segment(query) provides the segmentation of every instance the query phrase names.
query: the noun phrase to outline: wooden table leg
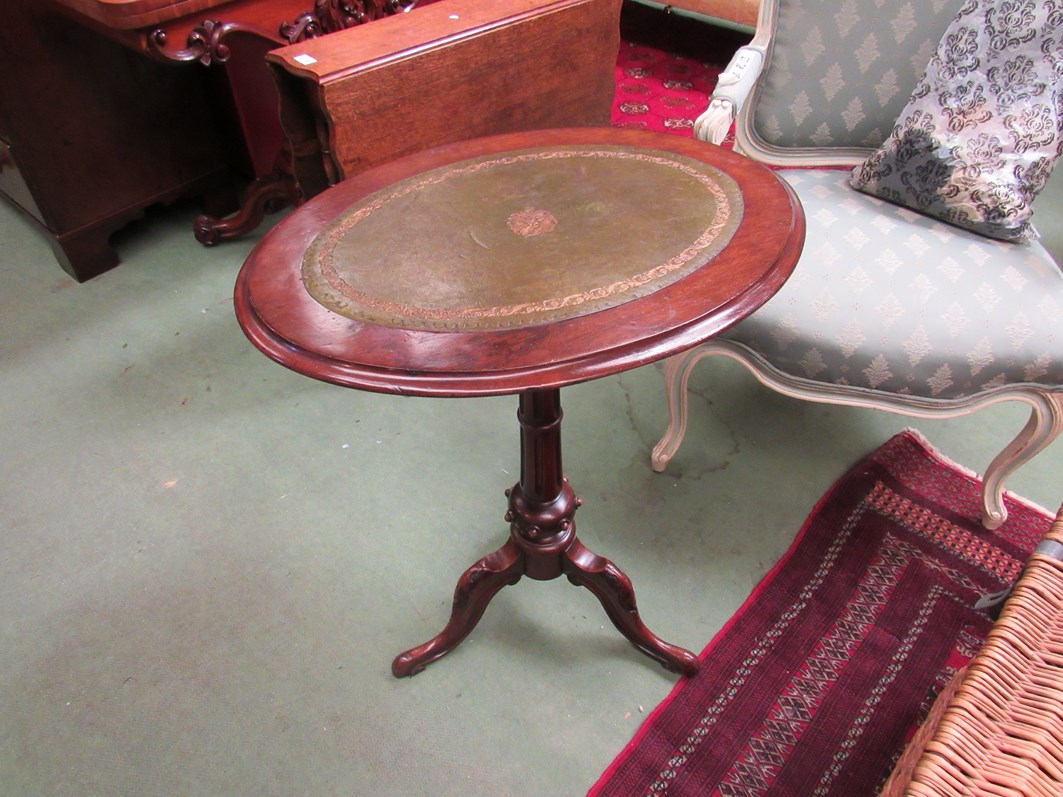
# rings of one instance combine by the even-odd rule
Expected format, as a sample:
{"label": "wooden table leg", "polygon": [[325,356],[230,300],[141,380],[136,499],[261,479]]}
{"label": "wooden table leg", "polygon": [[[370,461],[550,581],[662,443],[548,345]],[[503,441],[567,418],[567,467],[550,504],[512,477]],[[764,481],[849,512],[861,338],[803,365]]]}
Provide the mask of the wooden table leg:
{"label": "wooden table leg", "polygon": [[302,196],[292,176],[279,171],[254,180],[244,191],[238,212],[226,218],[221,218],[207,214],[198,215],[194,224],[194,238],[204,246],[214,246],[223,241],[240,237],[256,229],[263,221],[267,213],[274,213],[289,205],[299,205]]}
{"label": "wooden table leg", "polygon": [[640,619],[631,582],[625,574],[610,561],[591,552],[576,537],[574,514],[582,503],[563,476],[560,433],[562,414],[558,388],[521,393],[518,417],[521,429],[521,479],[508,493],[510,507],[505,519],[510,523],[511,537],[501,548],[476,563],[463,574],[456,588],[451,618],[443,631],[431,640],[396,657],[391,670],[396,677],[414,675],[461,643],[478,623],[491,599],[505,586],[516,583],[523,575],[539,580],[550,580],[565,574],[572,583],[588,588],[599,600],[613,624],[634,646],[672,671],[686,675],[696,674],[701,663],[693,653],[665,642],[651,632]]}
{"label": "wooden table leg", "polygon": [[463,641],[478,623],[491,599],[505,586],[516,583],[523,573],[523,557],[511,542],[507,542],[502,548],[485,557],[468,569],[459,580],[455,593],[451,618],[444,630],[433,639],[396,657],[392,665],[392,671],[395,677],[413,676],[423,670],[426,666],[447,653]]}
{"label": "wooden table leg", "polygon": [[566,575],[573,584],[585,587],[597,597],[615,627],[639,650],[658,661],[667,669],[690,677],[699,671],[700,661],[692,652],[665,642],[650,631],[642,622],[637,609],[634,592],[629,578],[610,561],[595,554],[584,546],[578,539],[574,539],[572,545],[566,553]]}

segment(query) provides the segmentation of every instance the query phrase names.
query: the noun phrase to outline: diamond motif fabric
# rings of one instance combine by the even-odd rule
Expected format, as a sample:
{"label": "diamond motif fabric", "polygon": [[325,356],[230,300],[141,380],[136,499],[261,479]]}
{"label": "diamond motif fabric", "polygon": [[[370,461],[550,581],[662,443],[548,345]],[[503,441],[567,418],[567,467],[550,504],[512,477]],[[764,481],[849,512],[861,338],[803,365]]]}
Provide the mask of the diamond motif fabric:
{"label": "diamond motif fabric", "polygon": [[1063,362],[1054,356],[1063,335],[1063,274],[1040,243],[1010,244],[992,240],[853,190],[843,170],[783,170],[778,173],[794,187],[811,221],[801,261],[790,280],[768,303],[720,337],[742,344],[780,371],[796,378],[935,399],[956,399],[1007,385],[1034,383],[1055,387],[1063,385]]}
{"label": "diamond motif fabric", "polygon": [[885,3],[881,0],[846,0],[841,4],[819,0],[797,0],[780,6],[767,68],[758,88],[754,126],[757,135],[769,144],[791,148],[860,147],[872,149],[884,142],[935,50],[941,35],[960,7],[961,0],[912,0],[906,3]]}
{"label": "diamond motif fabric", "polygon": [[1063,152],[1063,0],[967,0],[943,37],[935,54],[887,142],[853,173],[852,183],[856,188],[1003,241],[1029,238],[1033,200],[1046,184],[1056,160]]}

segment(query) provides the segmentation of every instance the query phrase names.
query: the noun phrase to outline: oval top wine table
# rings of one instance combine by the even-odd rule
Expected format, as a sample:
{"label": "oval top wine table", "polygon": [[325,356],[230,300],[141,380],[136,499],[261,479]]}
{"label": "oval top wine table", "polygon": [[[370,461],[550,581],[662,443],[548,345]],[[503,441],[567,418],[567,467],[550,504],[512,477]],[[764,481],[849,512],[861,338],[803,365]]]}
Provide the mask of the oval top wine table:
{"label": "oval top wine table", "polygon": [[340,183],[299,208],[270,232],[251,253],[235,285],[235,309],[240,324],[254,345],[277,362],[302,374],[346,387],[404,395],[451,397],[519,394],[521,480],[508,492],[510,536],[503,546],[470,567],[458,581],[450,620],[440,635],[394,659],[395,676],[413,675],[457,646],[473,629],[496,592],[525,576],[543,581],[563,575],[592,591],[617,629],[642,651],[677,673],[693,674],[700,664],[695,654],[658,639],[639,618],[631,582],[614,564],[587,549],[576,536],[574,514],[581,503],[562,472],[560,387],[621,372],[694,347],[749,314],[778,290],[792,271],[804,240],[804,217],[795,196],[772,172],[726,150],[682,137],[628,130],[574,129],[512,134],[468,141],[409,156]]}

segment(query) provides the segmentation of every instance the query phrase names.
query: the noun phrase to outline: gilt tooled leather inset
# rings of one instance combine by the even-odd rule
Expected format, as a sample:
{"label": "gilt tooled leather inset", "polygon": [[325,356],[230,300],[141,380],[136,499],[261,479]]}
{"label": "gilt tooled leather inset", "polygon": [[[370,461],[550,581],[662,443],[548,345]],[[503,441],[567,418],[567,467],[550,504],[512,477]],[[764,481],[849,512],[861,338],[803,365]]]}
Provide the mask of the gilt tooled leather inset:
{"label": "gilt tooled leather inset", "polygon": [[668,152],[625,147],[567,146],[525,150],[467,160],[418,175],[370,195],[339,217],[309,246],[303,262],[303,282],[310,295],[326,308],[354,320],[417,330],[497,330],[553,322],[606,309],[653,293],[705,266],[727,245],[741,221],[743,209],[739,186],[722,171],[696,160]]}

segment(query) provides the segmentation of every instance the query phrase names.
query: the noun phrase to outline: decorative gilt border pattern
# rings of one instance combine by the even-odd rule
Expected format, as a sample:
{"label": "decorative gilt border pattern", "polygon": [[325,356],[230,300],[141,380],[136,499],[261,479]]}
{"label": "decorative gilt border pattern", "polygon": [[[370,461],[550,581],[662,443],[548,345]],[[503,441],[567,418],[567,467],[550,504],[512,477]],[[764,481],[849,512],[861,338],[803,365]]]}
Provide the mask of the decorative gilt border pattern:
{"label": "decorative gilt border pattern", "polygon": [[[660,279],[679,269],[715,243],[735,212],[741,213],[741,203],[736,209],[724,188],[709,174],[673,159],[640,151],[597,149],[576,149],[526,153],[473,162],[459,168],[441,170],[389,193],[381,194],[353,213],[340,219],[313,240],[304,257],[304,285],[307,280],[307,270],[316,268],[332,290],[351,302],[397,318],[434,323],[432,329],[460,328],[456,322],[477,319],[503,319],[521,315],[544,313],[616,296]],[[716,201],[716,211],[711,223],[695,241],[667,261],[641,273],[599,288],[552,299],[501,306],[464,308],[456,310],[426,308],[375,298],[348,284],[339,274],[333,261],[335,247],[351,228],[394,200],[455,177],[495,167],[535,160],[588,157],[637,160],[675,168],[702,184]]]}

